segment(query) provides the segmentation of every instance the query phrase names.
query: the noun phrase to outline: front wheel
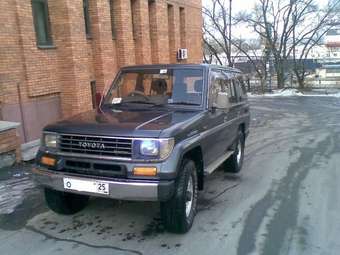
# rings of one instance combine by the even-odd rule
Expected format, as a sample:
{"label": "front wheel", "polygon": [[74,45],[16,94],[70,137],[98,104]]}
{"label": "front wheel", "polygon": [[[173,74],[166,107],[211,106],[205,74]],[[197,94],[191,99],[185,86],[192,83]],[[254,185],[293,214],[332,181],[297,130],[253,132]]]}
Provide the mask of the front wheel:
{"label": "front wheel", "polygon": [[225,163],[225,171],[227,172],[236,173],[240,172],[241,169],[243,164],[244,155],[245,141],[245,137],[244,133],[240,130],[238,133],[238,136],[233,146],[234,151],[232,155],[229,157]]}
{"label": "front wheel", "polygon": [[165,202],[161,202],[161,213],[162,219],[167,230],[174,233],[185,233],[189,231],[193,223],[197,208],[197,196],[198,192],[197,187],[197,176],[196,167],[195,163],[191,160],[185,159],[181,165],[180,174],[174,196],[170,200]]}
{"label": "front wheel", "polygon": [[44,191],[45,195],[45,199],[48,206],[51,210],[59,214],[68,215],[74,214],[80,211],[85,208],[88,202],[89,198],[89,196],[69,193],[64,192],[50,189],[46,187]]}

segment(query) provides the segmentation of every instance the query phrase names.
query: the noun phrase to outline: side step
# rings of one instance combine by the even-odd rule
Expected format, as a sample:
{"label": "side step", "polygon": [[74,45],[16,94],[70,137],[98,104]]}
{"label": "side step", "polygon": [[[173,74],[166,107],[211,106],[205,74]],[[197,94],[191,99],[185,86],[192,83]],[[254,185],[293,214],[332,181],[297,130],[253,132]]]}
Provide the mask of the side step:
{"label": "side step", "polygon": [[204,175],[209,175],[215,171],[218,167],[234,153],[234,151],[226,151],[228,152],[224,155],[223,155],[215,161],[213,162],[208,166],[206,168],[204,171]]}

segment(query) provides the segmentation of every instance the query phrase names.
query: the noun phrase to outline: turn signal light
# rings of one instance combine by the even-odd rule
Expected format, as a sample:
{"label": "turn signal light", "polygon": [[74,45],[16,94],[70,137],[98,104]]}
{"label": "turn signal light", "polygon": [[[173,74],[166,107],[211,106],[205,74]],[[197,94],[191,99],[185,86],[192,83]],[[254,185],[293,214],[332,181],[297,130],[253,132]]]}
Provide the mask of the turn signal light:
{"label": "turn signal light", "polygon": [[134,175],[139,176],[156,176],[157,172],[157,168],[155,167],[134,167],[133,172]]}
{"label": "turn signal light", "polygon": [[49,157],[45,156],[44,155],[41,159],[41,163],[45,165],[52,166],[54,166],[56,162],[56,159],[54,158]]}

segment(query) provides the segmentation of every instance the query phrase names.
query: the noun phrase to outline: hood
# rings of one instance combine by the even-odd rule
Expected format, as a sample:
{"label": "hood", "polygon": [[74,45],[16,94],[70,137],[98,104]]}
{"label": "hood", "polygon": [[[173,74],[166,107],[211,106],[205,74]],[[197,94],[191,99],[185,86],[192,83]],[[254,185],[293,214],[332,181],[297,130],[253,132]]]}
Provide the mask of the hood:
{"label": "hood", "polygon": [[[193,117],[197,115],[198,111],[194,111],[182,110],[165,108],[161,110],[148,109],[144,110],[122,110],[106,109],[100,112],[94,110],[76,115],[70,118],[50,125],[44,128],[44,131],[56,132],[59,133],[110,136],[143,137],[149,137],[156,138],[160,137],[162,132],[168,130],[181,129],[180,126],[185,126]],[[165,132],[166,135],[176,135],[172,132]]]}

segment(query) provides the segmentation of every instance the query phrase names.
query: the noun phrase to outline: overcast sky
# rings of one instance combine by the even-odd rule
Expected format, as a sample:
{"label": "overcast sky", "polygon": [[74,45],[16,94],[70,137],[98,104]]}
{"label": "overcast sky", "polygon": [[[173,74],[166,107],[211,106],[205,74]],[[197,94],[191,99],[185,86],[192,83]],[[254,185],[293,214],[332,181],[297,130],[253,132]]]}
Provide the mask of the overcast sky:
{"label": "overcast sky", "polygon": [[[243,10],[248,10],[253,8],[254,4],[257,1],[255,0],[233,0],[233,3],[232,1],[234,11],[237,12]],[[207,0],[202,0],[205,1]]]}
{"label": "overcast sky", "polygon": [[[252,10],[256,2],[256,0],[232,0],[232,10],[234,14],[237,13],[241,11],[247,11]],[[242,26],[238,27],[234,27],[232,33],[235,37],[250,38],[256,38],[257,36],[252,30],[245,27],[245,26]],[[208,5],[211,0],[202,0],[204,6]],[[227,4],[229,1],[225,0]]]}
{"label": "overcast sky", "polygon": [[[258,0],[232,0],[232,8],[233,14],[237,13],[241,11],[250,11]],[[253,30],[248,28],[244,26],[237,26],[239,27],[234,27],[232,33],[235,37],[240,37],[246,39],[253,38],[257,38],[257,34],[254,33]],[[320,5],[326,4],[327,0],[315,0],[320,3]],[[203,4],[203,5],[207,5],[212,0],[202,0]],[[229,4],[229,0],[225,0],[227,4]]]}

